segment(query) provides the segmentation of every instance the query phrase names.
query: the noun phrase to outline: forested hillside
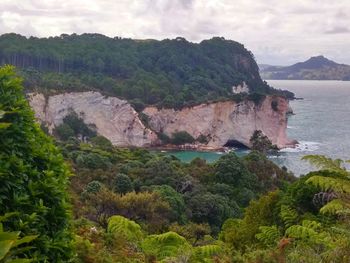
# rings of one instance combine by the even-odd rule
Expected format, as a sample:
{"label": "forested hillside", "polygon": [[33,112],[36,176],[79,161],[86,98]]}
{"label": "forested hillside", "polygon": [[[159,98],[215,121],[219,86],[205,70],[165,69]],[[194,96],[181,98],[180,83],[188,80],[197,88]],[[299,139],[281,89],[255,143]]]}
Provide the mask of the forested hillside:
{"label": "forested hillside", "polygon": [[[322,156],[308,156],[303,158],[321,170],[296,178],[284,168],[280,168],[261,153],[254,151],[241,158],[232,153],[223,156],[212,165],[198,158],[189,163],[183,163],[174,157],[149,152],[142,149],[124,149],[115,147],[105,138],[97,135],[78,117],[65,119],[64,125],[72,131],[69,136],[50,138],[34,123],[34,118],[22,90],[21,83],[10,67],[0,68],[0,259],[0,263],[29,262],[72,262],[83,263],[144,262],[225,263],[229,262],[254,263],[260,262],[283,263],[350,262],[350,234],[349,230],[350,186],[349,173],[343,166],[343,160],[335,160]],[[87,135],[88,139],[81,142],[82,134]]]}
{"label": "forested hillside", "polygon": [[25,80],[25,87],[29,90],[36,90],[47,93],[57,93],[67,91],[98,90],[106,94],[126,98],[139,108],[144,104],[171,107],[180,107],[213,100],[233,98],[242,99],[241,95],[232,95],[232,87],[246,82],[254,99],[254,93],[261,94],[281,94],[293,98],[293,93],[279,91],[270,87],[260,78],[258,67],[251,52],[244,48],[242,44],[218,37],[198,43],[192,43],[182,38],[168,39],[160,41],[152,40],[137,40],[107,37],[99,34],[68,35],[46,38],[26,37],[15,34],[0,35],[0,63],[15,65]]}

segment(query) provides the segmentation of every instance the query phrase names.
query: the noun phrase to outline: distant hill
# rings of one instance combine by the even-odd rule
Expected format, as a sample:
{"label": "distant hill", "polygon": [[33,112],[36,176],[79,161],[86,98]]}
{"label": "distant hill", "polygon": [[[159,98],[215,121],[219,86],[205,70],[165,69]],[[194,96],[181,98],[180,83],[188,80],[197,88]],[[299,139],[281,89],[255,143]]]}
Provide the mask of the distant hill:
{"label": "distant hill", "polygon": [[304,62],[300,62],[290,66],[274,66],[263,64],[259,65],[261,77],[264,79],[289,79],[312,80],[350,80],[350,66],[343,64],[339,64],[322,56],[316,56],[311,58]]}

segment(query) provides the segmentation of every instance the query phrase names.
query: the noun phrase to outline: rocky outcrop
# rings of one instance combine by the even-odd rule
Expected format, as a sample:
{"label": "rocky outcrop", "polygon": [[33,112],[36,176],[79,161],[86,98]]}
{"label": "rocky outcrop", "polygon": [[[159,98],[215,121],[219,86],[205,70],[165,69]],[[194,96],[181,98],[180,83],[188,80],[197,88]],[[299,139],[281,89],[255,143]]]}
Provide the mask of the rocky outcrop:
{"label": "rocky outcrop", "polygon": [[97,92],[77,92],[73,93],[66,93],[45,98],[42,94],[29,94],[28,97],[30,105],[34,109],[37,119],[47,124],[51,133],[54,127],[62,123],[64,117],[68,115],[72,110],[78,114],[83,118],[85,123],[96,125],[97,132],[110,140],[114,145],[121,146],[135,146],[139,147],[148,146],[157,140],[156,134],[145,127],[138,117],[137,113],[130,105],[127,101],[119,99],[115,97],[106,97]]}
{"label": "rocky outcrop", "polygon": [[197,139],[201,134],[209,139],[208,146],[214,148],[223,146],[231,141],[239,142],[249,147],[251,136],[255,130],[260,130],[275,144],[280,148],[282,148],[292,144],[293,142],[287,139],[286,133],[287,121],[287,113],[289,106],[288,100],[281,97],[273,96],[267,96],[258,106],[251,101],[245,101],[238,103],[231,101],[219,102],[208,104],[203,104],[193,107],[189,107],[177,111],[173,109],[158,109],[155,107],[148,107],[143,111],[149,118],[149,124],[151,129],[159,133],[163,133],[169,136],[173,133],[179,131],[186,131]]}
{"label": "rocky outcrop", "polygon": [[64,117],[73,110],[83,118],[85,123],[96,125],[97,132],[110,140],[116,146],[134,146],[138,147],[153,146],[159,143],[156,133],[163,133],[169,136],[178,131],[186,131],[195,138],[204,135],[209,143],[202,149],[217,149],[232,141],[239,142],[249,147],[251,134],[256,130],[261,130],[275,144],[280,148],[291,144],[286,135],[287,119],[286,114],[289,107],[288,100],[275,96],[267,96],[258,106],[251,101],[234,102],[230,101],[203,104],[193,107],[187,107],[180,110],[168,109],[158,109],[154,107],[148,107],[142,112],[149,117],[148,128],[141,122],[136,111],[130,105],[127,101],[112,97],[106,97],[97,92],[76,92],[50,96],[46,98],[41,94],[28,94],[29,101],[38,119],[47,124],[50,132],[58,125],[62,123]]}

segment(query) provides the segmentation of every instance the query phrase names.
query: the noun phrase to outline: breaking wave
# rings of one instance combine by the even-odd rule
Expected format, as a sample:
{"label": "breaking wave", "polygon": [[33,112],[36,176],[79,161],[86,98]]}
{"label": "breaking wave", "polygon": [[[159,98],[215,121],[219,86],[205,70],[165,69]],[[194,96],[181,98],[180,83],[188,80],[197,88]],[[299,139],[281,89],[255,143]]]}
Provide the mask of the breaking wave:
{"label": "breaking wave", "polygon": [[301,141],[294,147],[296,148],[289,148],[281,149],[280,152],[312,152],[318,150],[321,143],[315,142],[305,141]]}

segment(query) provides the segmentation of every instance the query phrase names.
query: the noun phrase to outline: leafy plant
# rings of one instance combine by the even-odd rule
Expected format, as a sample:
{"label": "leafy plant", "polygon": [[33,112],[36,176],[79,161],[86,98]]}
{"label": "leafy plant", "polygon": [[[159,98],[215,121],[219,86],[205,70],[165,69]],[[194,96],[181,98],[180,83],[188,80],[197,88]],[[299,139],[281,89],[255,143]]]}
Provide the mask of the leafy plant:
{"label": "leafy plant", "polygon": [[3,225],[1,221],[18,213],[9,213],[1,217],[0,218],[0,263],[25,263],[34,261],[28,258],[23,258],[23,253],[33,248],[33,247],[26,245],[38,237],[38,235],[31,235],[20,237],[20,231],[16,231],[10,232],[4,231]]}
{"label": "leafy plant", "polygon": [[127,240],[137,242],[141,240],[143,236],[143,234],[140,225],[139,225],[133,221],[121,216],[113,216],[109,218],[108,223],[107,231],[114,234],[116,238],[124,238]]}

